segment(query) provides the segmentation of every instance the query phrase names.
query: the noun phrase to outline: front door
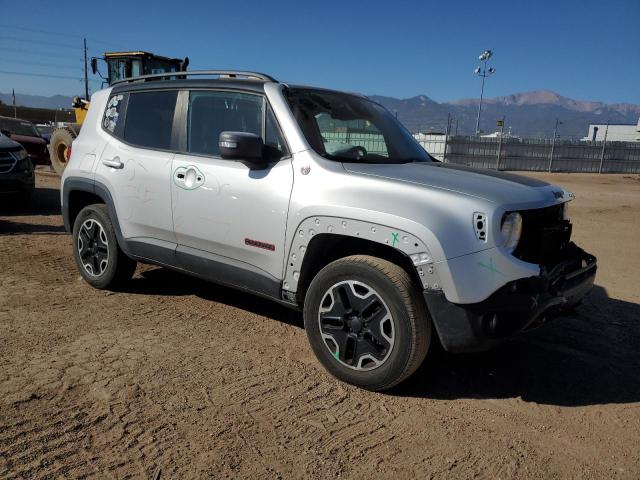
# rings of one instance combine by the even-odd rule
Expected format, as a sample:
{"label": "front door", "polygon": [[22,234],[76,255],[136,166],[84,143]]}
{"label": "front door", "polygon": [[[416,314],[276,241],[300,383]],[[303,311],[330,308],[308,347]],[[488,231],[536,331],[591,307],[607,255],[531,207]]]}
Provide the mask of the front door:
{"label": "front door", "polygon": [[[243,282],[243,271],[250,277],[260,276],[273,283],[278,283],[282,277],[287,213],[293,181],[292,164],[272,113],[263,95],[251,93],[226,91],[192,91],[182,93],[188,96],[186,111],[186,134],[185,149],[188,153],[176,154],[173,161],[172,190],[173,220],[178,248],[178,257],[194,266],[203,258],[222,266],[223,281],[236,284]],[[273,155],[273,161],[268,168],[257,170],[240,161],[226,160],[220,157],[218,144],[219,134],[224,131],[237,131],[254,133],[263,137],[268,149]]]}

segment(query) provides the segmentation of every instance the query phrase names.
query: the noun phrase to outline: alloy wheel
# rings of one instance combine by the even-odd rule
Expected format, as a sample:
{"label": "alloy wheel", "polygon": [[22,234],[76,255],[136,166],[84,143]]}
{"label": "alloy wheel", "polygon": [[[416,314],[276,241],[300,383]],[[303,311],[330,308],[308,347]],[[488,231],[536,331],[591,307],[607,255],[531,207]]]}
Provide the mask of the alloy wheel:
{"label": "alloy wheel", "polygon": [[352,369],[361,371],[372,370],[382,365],[388,358],[394,346],[395,334],[395,326],[390,310],[378,292],[363,282],[349,280],[337,283],[328,289],[324,295],[319,309],[318,320],[321,336],[326,347],[338,362]]}
{"label": "alloy wheel", "polygon": [[90,276],[101,276],[105,271],[108,265],[109,259],[109,249],[107,237],[104,229],[101,224],[94,219],[88,219],[84,221],[79,230],[77,244],[78,254],[84,269]]}

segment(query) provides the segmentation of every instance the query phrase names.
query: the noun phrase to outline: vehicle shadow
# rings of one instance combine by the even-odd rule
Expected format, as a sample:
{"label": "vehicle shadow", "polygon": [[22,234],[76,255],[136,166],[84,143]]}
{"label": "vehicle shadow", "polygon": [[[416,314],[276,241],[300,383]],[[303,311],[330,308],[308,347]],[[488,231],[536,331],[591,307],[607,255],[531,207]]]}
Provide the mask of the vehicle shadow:
{"label": "vehicle shadow", "polygon": [[411,379],[392,391],[391,395],[444,399],[472,398],[477,399],[510,398],[521,397],[524,401],[563,406],[582,406],[596,404],[640,402],[640,304],[610,298],[603,287],[596,286],[573,315],[557,319],[535,331],[524,334],[489,352],[470,355],[450,355],[441,350],[431,353],[424,364]]}
{"label": "vehicle shadow", "polygon": [[195,295],[203,299],[237,308],[294,326],[303,328],[303,322],[301,313],[271,300],[267,299],[233,288],[222,286],[165,268],[152,267],[147,270],[145,266],[143,271],[136,275],[122,291],[128,293],[150,295],[165,295],[172,296]]}
{"label": "vehicle shadow", "polygon": [[[59,190],[51,188],[36,188],[30,201],[26,201],[2,194],[0,204],[0,235],[25,234],[65,234],[64,228],[57,220],[55,224],[50,224],[46,218],[56,216],[61,213]],[[48,223],[28,223],[18,220],[14,220],[14,217],[32,217],[34,216],[41,218]]]}
{"label": "vehicle shadow", "polygon": [[[522,335],[488,352],[464,355],[448,354],[435,344],[424,364],[413,377],[388,393],[392,395],[438,399],[471,399],[520,398],[526,401],[561,406],[580,406],[596,404],[640,402],[640,304],[610,298],[603,287],[596,285],[582,305],[573,314],[555,320],[537,330]],[[195,295],[206,300],[221,303],[304,329],[302,314],[269,300],[162,268],[152,268],[136,276],[125,291],[129,293],[163,295]]]}
{"label": "vehicle shadow", "polygon": [[60,190],[55,188],[38,187],[34,191],[30,201],[18,200],[6,194],[1,195],[2,200],[0,203],[0,216],[23,216],[46,215],[58,215],[61,213]]}

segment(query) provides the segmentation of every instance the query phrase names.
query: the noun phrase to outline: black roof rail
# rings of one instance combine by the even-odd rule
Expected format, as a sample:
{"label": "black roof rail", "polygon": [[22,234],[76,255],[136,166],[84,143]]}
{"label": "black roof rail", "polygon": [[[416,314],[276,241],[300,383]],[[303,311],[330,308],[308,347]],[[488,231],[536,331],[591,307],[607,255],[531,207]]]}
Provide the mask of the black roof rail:
{"label": "black roof rail", "polygon": [[111,86],[124,83],[129,83],[141,81],[142,82],[153,79],[158,79],[170,77],[179,77],[213,75],[236,77],[243,77],[249,79],[254,79],[269,82],[277,82],[273,77],[262,73],[247,71],[223,70],[202,70],[200,71],[191,71],[169,72],[132,77],[116,81],[111,84]]}

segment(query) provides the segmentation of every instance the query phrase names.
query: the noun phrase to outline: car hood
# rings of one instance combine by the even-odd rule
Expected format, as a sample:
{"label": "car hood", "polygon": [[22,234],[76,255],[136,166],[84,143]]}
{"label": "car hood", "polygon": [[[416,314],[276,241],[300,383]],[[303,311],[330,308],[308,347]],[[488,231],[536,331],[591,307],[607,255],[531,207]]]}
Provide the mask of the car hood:
{"label": "car hood", "polygon": [[0,135],[0,149],[3,150],[9,150],[11,151],[16,150],[22,148],[20,144],[9,138],[4,135]]}
{"label": "car hood", "polygon": [[551,205],[568,199],[570,195],[561,188],[539,180],[509,173],[494,170],[480,169],[455,164],[436,162],[415,162],[402,164],[379,164],[347,163],[343,164],[346,171],[352,173],[379,177],[391,180],[416,184],[431,188],[442,189],[480,198],[501,205],[522,205],[530,203]]}
{"label": "car hood", "polygon": [[46,145],[46,140],[40,137],[12,134],[11,138],[16,141],[22,144]]}

